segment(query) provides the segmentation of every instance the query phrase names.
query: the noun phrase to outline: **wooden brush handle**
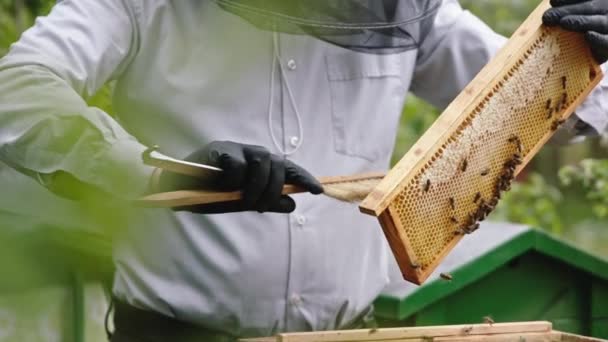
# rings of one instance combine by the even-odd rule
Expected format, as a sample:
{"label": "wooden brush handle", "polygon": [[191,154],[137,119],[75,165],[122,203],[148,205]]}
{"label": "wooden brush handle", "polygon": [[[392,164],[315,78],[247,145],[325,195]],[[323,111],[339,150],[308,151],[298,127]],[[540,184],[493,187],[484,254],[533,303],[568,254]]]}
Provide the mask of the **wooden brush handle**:
{"label": "wooden brush handle", "polygon": [[[219,191],[196,190],[180,190],[153,194],[135,200],[136,205],[147,207],[175,207],[235,201],[242,199],[242,191],[236,191],[225,192]],[[322,177],[318,179],[323,186],[341,183],[355,182],[373,179],[381,179],[386,174],[382,173],[368,173],[366,174],[360,174],[349,176],[344,176]],[[290,194],[307,192],[307,190],[291,184],[288,184],[283,187],[282,194]]]}

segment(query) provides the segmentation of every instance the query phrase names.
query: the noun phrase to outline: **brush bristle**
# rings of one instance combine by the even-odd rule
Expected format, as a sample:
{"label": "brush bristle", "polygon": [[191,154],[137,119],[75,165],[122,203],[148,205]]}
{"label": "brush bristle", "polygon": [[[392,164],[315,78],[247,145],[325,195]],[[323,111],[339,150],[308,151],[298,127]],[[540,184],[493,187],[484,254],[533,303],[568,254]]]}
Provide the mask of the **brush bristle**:
{"label": "brush bristle", "polygon": [[377,179],[368,179],[356,181],[328,184],[324,185],[324,193],[325,195],[344,202],[359,202],[363,200],[375,187],[379,183],[381,179],[375,178]]}

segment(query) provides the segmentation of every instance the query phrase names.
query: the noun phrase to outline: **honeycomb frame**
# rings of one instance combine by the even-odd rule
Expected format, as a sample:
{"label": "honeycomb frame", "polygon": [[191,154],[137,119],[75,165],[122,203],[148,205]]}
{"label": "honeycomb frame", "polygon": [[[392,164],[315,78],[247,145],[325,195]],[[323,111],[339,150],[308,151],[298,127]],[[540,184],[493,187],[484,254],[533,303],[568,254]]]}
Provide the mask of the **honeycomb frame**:
{"label": "honeycomb frame", "polygon": [[424,282],[442,260],[466,234],[473,233],[498,202],[503,191],[508,191],[513,178],[524,167],[602,78],[602,71],[594,60],[582,34],[565,31],[559,28],[542,26],[541,16],[550,5],[548,0],[542,2],[514,34],[505,46],[446,109],[437,120],[361,204],[361,212],[377,216],[405,280],[418,284]]}

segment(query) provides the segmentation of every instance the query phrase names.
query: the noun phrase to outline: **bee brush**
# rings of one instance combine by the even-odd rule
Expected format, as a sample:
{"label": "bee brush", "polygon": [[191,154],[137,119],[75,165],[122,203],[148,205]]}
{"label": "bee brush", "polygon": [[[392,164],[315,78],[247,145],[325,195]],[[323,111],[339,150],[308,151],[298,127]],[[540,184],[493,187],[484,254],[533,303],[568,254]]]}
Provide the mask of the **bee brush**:
{"label": "bee brush", "polygon": [[[227,192],[206,190],[180,190],[153,194],[135,200],[136,204],[148,207],[174,207],[224,202],[240,200],[242,196],[242,191],[231,191]],[[324,195],[345,202],[360,202],[371,192],[384,176],[384,173],[369,173],[346,176],[322,177],[318,179],[324,189]],[[203,177],[210,177],[222,172],[219,168],[201,164],[187,162],[167,157],[155,151],[157,147],[153,147],[145,151],[142,157],[145,164],[187,175]],[[282,194],[291,194],[308,192],[304,189],[287,183],[283,188]]]}

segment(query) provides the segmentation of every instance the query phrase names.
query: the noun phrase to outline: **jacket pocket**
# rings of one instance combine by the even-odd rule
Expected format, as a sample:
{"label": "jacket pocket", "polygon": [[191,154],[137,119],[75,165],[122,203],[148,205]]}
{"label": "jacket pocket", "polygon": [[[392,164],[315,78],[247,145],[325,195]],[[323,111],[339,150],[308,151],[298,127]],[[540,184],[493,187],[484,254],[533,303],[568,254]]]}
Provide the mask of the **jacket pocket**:
{"label": "jacket pocket", "polygon": [[388,157],[394,143],[398,121],[406,93],[401,80],[401,68],[399,55],[369,55],[353,52],[326,55],[326,64],[329,83],[335,148],[338,153],[374,161],[382,157]]}

